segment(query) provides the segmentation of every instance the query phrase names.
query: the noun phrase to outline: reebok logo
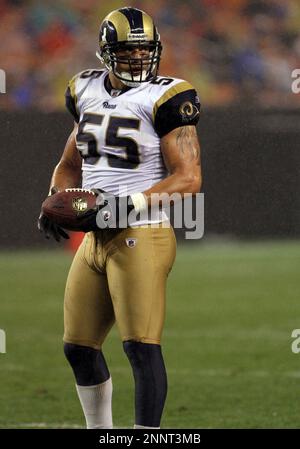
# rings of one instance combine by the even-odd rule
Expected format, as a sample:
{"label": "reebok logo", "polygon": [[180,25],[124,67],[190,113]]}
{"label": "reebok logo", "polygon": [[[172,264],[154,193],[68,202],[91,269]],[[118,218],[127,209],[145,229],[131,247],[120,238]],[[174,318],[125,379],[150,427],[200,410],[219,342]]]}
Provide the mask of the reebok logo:
{"label": "reebok logo", "polygon": [[126,241],[126,245],[130,248],[131,248],[135,247],[137,243],[137,239],[135,238],[126,238],[125,241]]}

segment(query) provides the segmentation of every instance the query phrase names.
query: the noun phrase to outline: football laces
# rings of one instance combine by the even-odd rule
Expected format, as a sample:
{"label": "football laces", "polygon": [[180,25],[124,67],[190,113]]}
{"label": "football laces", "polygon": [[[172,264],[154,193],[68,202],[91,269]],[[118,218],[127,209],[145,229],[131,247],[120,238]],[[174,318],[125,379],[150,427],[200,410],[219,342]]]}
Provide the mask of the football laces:
{"label": "football laces", "polygon": [[69,188],[64,190],[66,191],[64,192],[72,192],[87,193],[91,194],[95,196],[95,193],[92,191],[88,189],[76,188]]}

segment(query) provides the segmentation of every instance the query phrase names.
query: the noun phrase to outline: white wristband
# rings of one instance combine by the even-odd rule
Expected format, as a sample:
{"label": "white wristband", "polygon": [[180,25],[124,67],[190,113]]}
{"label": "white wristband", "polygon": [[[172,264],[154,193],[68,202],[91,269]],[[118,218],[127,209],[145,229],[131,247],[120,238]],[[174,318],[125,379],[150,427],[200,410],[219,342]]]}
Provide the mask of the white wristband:
{"label": "white wristband", "polygon": [[142,212],[148,208],[148,203],[146,198],[143,193],[135,193],[131,195],[130,195],[132,202],[134,206],[135,211],[138,213]]}

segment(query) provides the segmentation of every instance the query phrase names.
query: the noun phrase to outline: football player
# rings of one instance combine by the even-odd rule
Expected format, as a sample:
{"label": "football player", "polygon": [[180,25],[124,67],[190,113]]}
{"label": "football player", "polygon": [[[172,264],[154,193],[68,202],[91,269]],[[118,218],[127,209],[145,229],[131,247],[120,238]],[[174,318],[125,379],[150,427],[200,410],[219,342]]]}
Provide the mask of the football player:
{"label": "football player", "polygon": [[[195,89],[187,81],[167,76],[157,76],[162,48],[159,35],[151,17],[142,11],[131,7],[125,7],[111,12],[100,25],[100,48],[97,54],[106,69],[85,70],[72,78],[66,92],[66,106],[75,119],[74,128],[69,137],[61,159],[54,171],[49,194],[68,188],[80,187],[108,193],[105,205],[109,208],[112,202],[124,197],[128,198],[126,213],[133,210],[138,214],[157,205],[158,199],[154,199],[153,193],[167,195],[199,192],[201,185],[200,150],[195,126],[199,118],[200,103]],[[135,384],[135,428],[159,428],[167,391],[167,377],[161,347],[161,339],[165,313],[165,292],[167,278],[175,259],[176,243],[172,226],[162,226],[167,218],[159,208],[155,213],[122,229],[117,227],[95,227],[97,211],[91,213],[91,225],[73,260],[66,284],[64,308],[64,352],[74,372],[77,391],[86,420],[87,428],[112,428],[112,380],[102,351],[103,341],[116,321],[125,352],[132,367]],[[38,228],[58,240],[69,236],[41,213]]]}

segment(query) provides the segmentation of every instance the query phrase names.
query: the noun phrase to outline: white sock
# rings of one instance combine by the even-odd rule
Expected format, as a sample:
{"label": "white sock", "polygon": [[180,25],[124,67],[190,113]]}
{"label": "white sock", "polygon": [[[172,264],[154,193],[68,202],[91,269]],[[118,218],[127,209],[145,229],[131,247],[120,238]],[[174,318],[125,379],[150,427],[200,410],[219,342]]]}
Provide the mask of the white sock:
{"label": "white sock", "polygon": [[108,380],[98,385],[90,386],[82,386],[76,385],[76,388],[84,414],[86,421],[87,429],[109,429],[113,428],[112,415],[112,382],[111,377]]}
{"label": "white sock", "polygon": [[160,427],[150,427],[138,425],[134,424],[134,429],[160,429]]}

